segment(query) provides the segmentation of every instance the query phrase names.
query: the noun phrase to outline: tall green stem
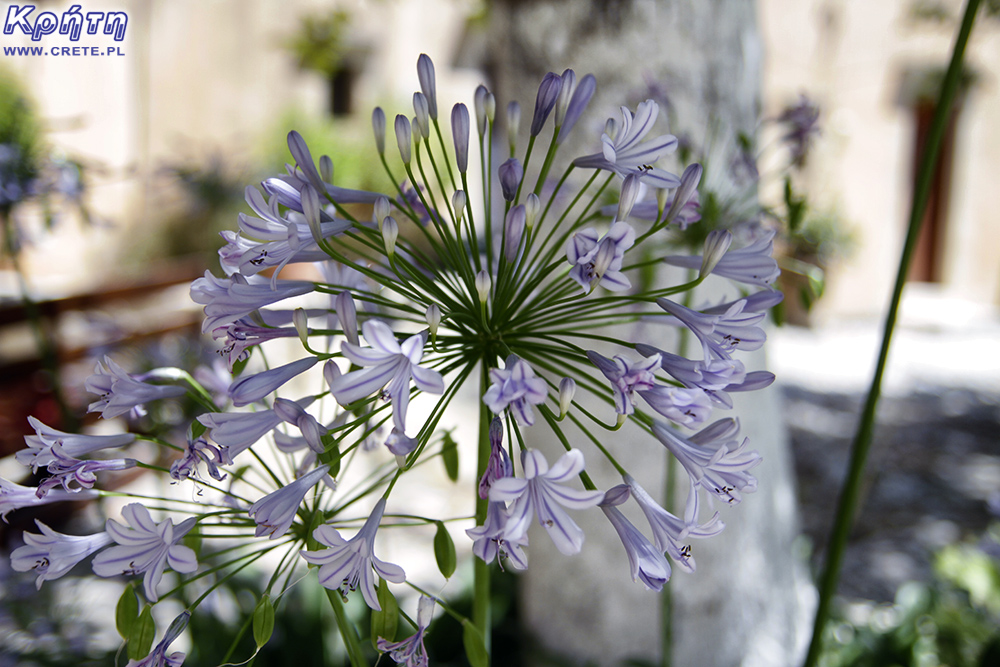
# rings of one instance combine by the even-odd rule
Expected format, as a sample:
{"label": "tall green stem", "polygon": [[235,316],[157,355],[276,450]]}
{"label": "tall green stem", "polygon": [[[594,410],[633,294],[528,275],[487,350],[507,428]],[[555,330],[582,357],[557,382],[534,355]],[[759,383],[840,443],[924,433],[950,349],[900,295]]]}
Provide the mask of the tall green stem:
{"label": "tall green stem", "polygon": [[[474,558],[474,578],[473,623],[482,635],[488,654],[491,649],[490,586],[490,573],[489,564],[478,558]],[[479,400],[479,431],[477,479],[485,472],[491,450],[489,439],[490,413],[484,402]],[[489,501],[478,496],[478,483],[473,485],[476,492],[476,525],[484,525]],[[487,361],[484,357],[481,370],[482,375],[480,396],[487,390],[489,379]]]}
{"label": "tall green stem", "polygon": [[919,233],[930,192],[930,186],[942,140],[960,80],[964,53],[979,4],[979,0],[968,0],[955,45],[951,61],[944,79],[922,158],[913,198],[907,234],[900,261],[895,284],[884,326],[882,343],[876,368],[853,444],[848,473],[839,497],[836,515],[829,542],[825,567],[820,583],[820,596],[809,650],[804,663],[806,667],[817,665],[822,647],[824,629],[828,621],[831,602],[837,586],[844,553],[858,499],[866,459],[872,441],[876,410],[901,296]]}

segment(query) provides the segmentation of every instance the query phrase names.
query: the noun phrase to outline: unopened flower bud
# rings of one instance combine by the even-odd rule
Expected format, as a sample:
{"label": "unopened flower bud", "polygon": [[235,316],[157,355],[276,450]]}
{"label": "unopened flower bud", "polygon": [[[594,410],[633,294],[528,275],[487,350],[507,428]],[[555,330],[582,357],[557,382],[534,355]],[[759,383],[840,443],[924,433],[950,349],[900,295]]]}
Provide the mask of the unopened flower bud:
{"label": "unopened flower bud", "polygon": [[704,247],[700,272],[700,276],[704,277],[710,274],[729,249],[733,239],[732,235],[729,231],[716,229],[710,232],[706,237]]}
{"label": "unopened flower bud", "polygon": [[375,107],[372,113],[372,123],[375,140],[379,155],[384,155],[385,149],[385,142],[386,120],[385,113],[381,107]]}
{"label": "unopened flower bud", "polygon": [[326,155],[322,155],[319,161],[320,174],[323,181],[332,184],[333,180],[333,173],[334,167],[331,158]]}
{"label": "unopened flower bud", "polygon": [[495,96],[491,93],[487,93],[485,103],[486,116],[490,123],[494,122],[496,115],[496,101]]}
{"label": "unopened flower bud", "polygon": [[638,175],[634,174],[629,174],[624,180],[622,185],[616,220],[626,221],[635,203],[641,188],[641,182]]}
{"label": "unopened flower bud", "polygon": [[373,220],[381,230],[382,221],[390,215],[390,204],[389,199],[383,196],[376,199],[373,209]]}
{"label": "unopened flower bud", "polygon": [[452,130],[456,153],[456,162],[459,172],[465,174],[468,169],[468,155],[470,132],[470,119],[467,107],[463,104],[456,104],[453,108],[451,119]]}
{"label": "unopened flower bud", "polygon": [[310,184],[305,184],[300,192],[303,214],[311,233],[314,241],[318,244],[322,242],[321,218],[321,209],[317,192]]}
{"label": "unopened flower bud", "polygon": [[517,257],[520,244],[526,224],[526,213],[524,205],[517,205],[510,209],[506,217],[504,227],[504,255],[508,263],[514,262]]}
{"label": "unopened flower bud", "polygon": [[558,134],[556,144],[562,144],[569,134],[586,108],[596,89],[596,78],[591,74],[587,74],[579,83],[574,90],[561,124],[561,128]]}
{"label": "unopened flower bud", "polygon": [[398,146],[401,158],[404,164],[409,164],[411,160],[411,128],[409,119],[401,114],[396,116],[394,127]]}
{"label": "unopened flower bud", "polygon": [[478,272],[475,278],[475,285],[480,301],[485,303],[488,299],[492,285],[492,281],[490,276],[484,269],[483,271]]}
{"label": "unopened flower bud", "polygon": [[530,132],[531,136],[537,136],[540,132],[557,101],[562,85],[561,77],[550,71],[544,77],[538,89]]}
{"label": "unopened flower bud", "polygon": [[293,312],[292,319],[293,324],[298,336],[304,345],[308,345],[308,338],[309,334],[308,325],[308,317],[304,309],[300,308],[296,308]]}
{"label": "unopened flower bud", "polygon": [[464,190],[456,190],[452,197],[452,203],[456,218],[456,224],[462,221],[467,202],[467,196]]}
{"label": "unopened flower bud", "polygon": [[425,54],[421,54],[418,59],[417,67],[418,77],[421,89],[427,101],[430,118],[434,119],[438,119],[438,112],[436,98],[436,79],[434,65],[430,58]]}
{"label": "unopened flower bud", "polygon": [[570,407],[575,396],[577,386],[575,380],[569,377],[564,377],[560,383],[559,388],[559,396],[560,418],[565,417]]}
{"label": "unopened flower bud", "polygon": [[507,107],[507,127],[508,139],[511,155],[515,152],[521,117],[521,108],[518,102],[512,100]]}
{"label": "unopened flower bud", "polygon": [[614,507],[622,504],[628,500],[631,494],[629,486],[625,484],[621,484],[611,488],[605,493],[605,497],[600,504],[601,507]]}
{"label": "unopened flower bud", "polygon": [[525,206],[526,218],[526,225],[529,230],[533,227],[541,208],[540,200],[534,193],[530,193],[526,198],[524,206]]}
{"label": "unopened flower bud", "polygon": [[614,118],[609,118],[606,122],[604,132],[613,142],[616,139],[618,131],[617,123]]}
{"label": "unopened flower bud", "polygon": [[561,76],[562,83],[555,107],[555,118],[554,120],[556,127],[562,127],[570,100],[576,87],[576,77],[575,72],[571,69],[566,69]]}
{"label": "unopened flower bud", "polygon": [[333,360],[329,360],[324,364],[323,371],[323,376],[328,388],[331,388],[334,382],[342,373],[339,366]]}
{"label": "unopened flower bud", "polygon": [[411,120],[411,132],[413,139],[414,145],[419,145],[421,141],[424,136],[420,128],[419,121],[415,115]]}
{"label": "unopened flower bud", "polygon": [[427,98],[420,92],[413,93],[413,105],[415,114],[416,126],[419,130],[421,136],[425,139],[429,138],[430,122]]}
{"label": "unopened flower bud", "polygon": [[686,168],[682,175],[680,185],[675,192],[672,204],[667,214],[666,219],[670,221],[674,219],[695,194],[703,172],[701,164],[693,163]]}
{"label": "unopened flower bud", "polygon": [[393,217],[389,216],[384,219],[382,227],[382,234],[387,254],[391,257],[394,255],[396,242],[398,235],[398,226]]}
{"label": "unopened flower bud", "polygon": [[483,85],[479,85],[476,90],[474,96],[474,108],[477,120],[477,130],[480,137],[484,137],[487,127],[488,118],[486,114],[486,99],[489,94],[487,88]]}
{"label": "unopened flower bud", "polygon": [[342,331],[349,342],[355,345],[360,345],[358,333],[357,313],[355,304],[350,293],[346,291],[342,291],[336,298],[334,303],[336,310],[336,314]]}
{"label": "unopened flower bud", "polygon": [[509,202],[513,201],[524,174],[523,169],[519,161],[515,158],[510,158],[498,167],[498,175],[504,199]]}
{"label": "unopened flower bud", "polygon": [[425,314],[425,318],[428,324],[429,330],[432,337],[436,337],[436,336],[442,315],[439,306],[436,304],[430,304],[427,309]]}

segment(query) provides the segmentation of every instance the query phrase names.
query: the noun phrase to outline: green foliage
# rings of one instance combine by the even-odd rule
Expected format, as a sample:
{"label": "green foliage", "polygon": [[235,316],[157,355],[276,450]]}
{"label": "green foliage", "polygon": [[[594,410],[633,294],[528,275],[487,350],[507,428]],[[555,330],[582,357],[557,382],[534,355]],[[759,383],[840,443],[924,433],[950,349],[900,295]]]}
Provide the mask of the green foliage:
{"label": "green foliage", "polygon": [[350,22],[350,13],[343,11],[335,11],[329,13],[305,16],[300,19],[299,29],[293,37],[286,42],[286,46],[295,56],[299,67],[331,76],[337,72],[340,68],[345,50],[345,34]]}
{"label": "green foliage", "polygon": [[155,623],[152,617],[152,607],[147,604],[132,625],[127,642],[127,655],[132,660],[140,660],[148,655],[151,649],[156,630]]}
{"label": "green foliage", "polygon": [[439,521],[437,524],[437,530],[434,539],[434,549],[436,561],[439,569],[443,576],[447,579],[451,577],[455,571],[457,563],[457,557],[454,543],[444,523]]}
{"label": "green foliage", "polygon": [[380,580],[377,595],[382,611],[371,611],[371,643],[377,650],[377,642],[380,637],[390,642],[394,641],[397,633],[399,618],[399,609],[398,604],[390,589],[387,581]]}
{"label": "green foliage", "polygon": [[442,459],[448,478],[453,482],[457,482],[459,471],[459,456],[457,443],[452,436],[450,431],[446,431],[443,436],[442,453]]}
{"label": "green foliage", "polygon": [[269,640],[273,633],[275,622],[275,611],[269,595],[266,594],[262,596],[255,609],[252,622],[254,640],[258,648],[264,646]]}
{"label": "green foliage", "polygon": [[935,565],[936,580],[929,584],[910,582],[900,587],[893,604],[855,604],[843,609],[839,618],[834,618],[826,629],[825,651],[819,663],[824,667],[881,667],[885,666],[918,667],[941,665],[952,667],[982,667],[999,664],[995,661],[1000,644],[1000,569],[996,559],[971,545],[953,545],[938,554]]}
{"label": "green foliage", "polygon": [[129,584],[125,588],[116,606],[116,628],[123,639],[128,640],[139,615],[138,602],[133,585]]}

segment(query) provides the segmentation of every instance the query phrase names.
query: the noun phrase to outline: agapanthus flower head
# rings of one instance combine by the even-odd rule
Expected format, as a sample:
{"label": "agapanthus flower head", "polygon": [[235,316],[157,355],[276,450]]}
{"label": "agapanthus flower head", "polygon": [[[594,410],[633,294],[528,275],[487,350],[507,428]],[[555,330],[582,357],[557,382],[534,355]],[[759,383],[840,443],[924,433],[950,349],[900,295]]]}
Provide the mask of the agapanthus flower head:
{"label": "agapanthus flower head", "polygon": [[[248,208],[223,235],[222,278],[207,273],[190,286],[224,361],[192,378],[178,369],[132,376],[108,359],[87,382],[106,418],[124,414],[148,401],[190,393],[184,407],[202,411],[184,435],[154,423],[143,446],[128,449],[150,477],[165,476],[160,496],[140,495],[98,536],[74,538],[45,530],[15,554],[16,565],[50,579],[92,554],[97,575],[141,574],[146,600],[157,602],[162,574],[171,567],[184,588],[199,565],[220,584],[248,565],[274,565],[258,609],[296,585],[323,585],[339,619],[341,598],[356,590],[375,611],[397,596],[392,587],[407,581],[402,567],[374,556],[377,536],[414,530],[434,546],[434,561],[445,580],[456,572],[451,536],[463,521],[463,546],[482,561],[474,570],[477,609],[486,609],[483,562],[519,570],[528,567],[528,527],[536,520],[564,555],[582,551],[585,537],[573,513],[603,511],[622,543],[633,580],[660,591],[672,572],[668,557],[682,570],[694,569],[689,538],[709,538],[723,529],[719,514],[700,516],[706,502],[734,504],[757,486],[750,469],[761,462],[733,420],[711,420],[715,408],[732,408],[731,392],[764,388],[774,379],[767,371],[748,371],[738,354],[763,346],[765,312],[779,301],[769,235],[742,243],[725,231],[711,232],[701,255],[682,257],[677,231],[699,221],[700,165],[687,165],[680,179],[659,166],[678,141],[657,127],[659,106],[648,99],[589,137],[599,153],[561,155],[596,91],[596,79],[569,69],[545,75],[537,89],[526,145],[518,146],[522,106],[505,100],[506,118],[496,127],[497,98],[481,85],[472,96],[476,133],[466,103],[439,105],[435,65],[422,54],[412,112],[392,114],[398,152],[385,150],[387,112],[374,110],[372,166],[385,172],[386,192],[353,190],[334,183],[345,172],[338,153],[315,158],[299,132],[288,133],[289,165],[245,191]],[[19,462],[50,477],[34,488],[0,480],[0,513],[64,499],[97,500],[100,471],[133,464],[110,450],[132,443],[133,435],[79,436],[35,423]],[[664,445],[689,475],[688,498],[674,515],[640,488],[616,458],[622,448],[654,454]],[[421,516],[412,496],[429,488],[417,475],[445,476],[476,501],[475,516]],[[424,598],[412,637],[396,642],[376,637],[379,649],[403,664],[426,665],[423,639],[435,602]],[[188,620],[183,614],[140,665],[175,665],[184,657],[167,649]],[[739,281],[739,297],[707,305],[698,285],[716,276]],[[687,327],[699,343],[691,357],[669,346],[671,327]],[[445,590],[442,579],[406,561],[416,590]],[[621,510],[634,498],[653,531],[648,538]],[[680,284],[664,268],[665,263],[700,270],[698,279]],[[177,595],[196,613],[205,589]],[[558,443],[566,449],[550,468],[543,450]],[[613,487],[601,475],[612,466],[626,481]],[[605,463],[584,473],[584,453]],[[303,580],[297,553],[315,569]],[[464,620],[465,628],[485,632],[481,619]],[[411,549],[404,556],[415,561],[431,550]],[[475,415],[480,428],[458,427]],[[475,482],[460,473],[474,464]],[[154,522],[144,504],[164,515]],[[293,263],[298,280],[284,277]]]}

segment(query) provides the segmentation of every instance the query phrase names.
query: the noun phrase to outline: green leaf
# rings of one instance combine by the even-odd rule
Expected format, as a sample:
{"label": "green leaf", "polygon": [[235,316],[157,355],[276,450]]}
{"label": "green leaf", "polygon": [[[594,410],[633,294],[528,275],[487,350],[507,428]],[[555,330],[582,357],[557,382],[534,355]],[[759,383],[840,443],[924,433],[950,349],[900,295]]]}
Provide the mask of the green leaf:
{"label": "green leaf", "polygon": [[123,639],[128,640],[132,629],[139,615],[138,600],[132,584],[128,584],[125,588],[116,606],[116,628]]}
{"label": "green leaf", "polygon": [[437,522],[437,530],[434,540],[434,549],[436,561],[440,571],[446,578],[450,578],[455,571],[457,563],[457,558],[455,546],[449,533],[443,522]]}
{"label": "green leaf", "polygon": [[442,452],[442,458],[448,478],[456,483],[458,479],[459,467],[458,449],[456,441],[452,437],[450,432],[445,432],[443,441]]}
{"label": "green leaf", "polygon": [[132,626],[127,642],[128,648],[128,657],[132,660],[140,660],[148,655],[151,649],[156,630],[154,621],[152,617],[151,609],[151,605],[146,605]]}
{"label": "green leaf", "polygon": [[339,438],[330,433],[321,436],[321,442],[324,447],[324,452],[318,456],[321,463],[326,464],[330,466],[329,474],[335,479],[339,473],[341,464],[341,455],[339,449]]}
{"label": "green leaf", "polygon": [[382,610],[371,612],[371,640],[376,649],[378,639],[383,638],[389,641],[394,641],[398,627],[399,613],[398,603],[385,580],[381,580],[377,592],[377,598]]}
{"label": "green leaf", "polygon": [[190,440],[194,441],[203,435],[207,430],[207,426],[196,420],[193,420],[190,426]]}
{"label": "green leaf", "polygon": [[253,352],[252,348],[248,348],[246,351],[246,358],[242,360],[237,361],[233,363],[233,367],[232,374],[234,378],[240,375],[246,367],[249,362]]}
{"label": "green leaf", "polygon": [[472,622],[467,619],[463,620],[463,642],[467,658],[472,667],[488,667],[489,663],[489,659],[484,640],[482,635]]}
{"label": "green leaf", "polygon": [[253,626],[253,635],[257,648],[264,646],[270,638],[273,632],[275,620],[275,613],[273,605],[270,600],[269,595],[265,594],[258,603],[255,609],[252,622]]}

